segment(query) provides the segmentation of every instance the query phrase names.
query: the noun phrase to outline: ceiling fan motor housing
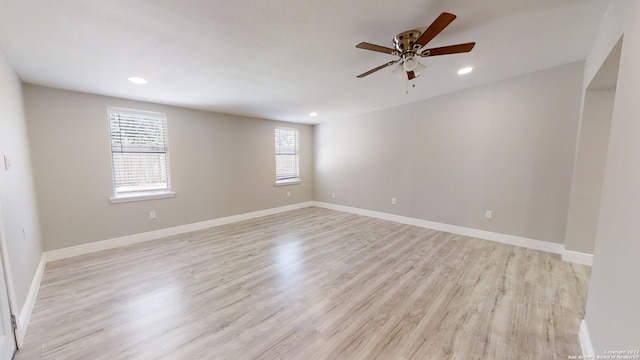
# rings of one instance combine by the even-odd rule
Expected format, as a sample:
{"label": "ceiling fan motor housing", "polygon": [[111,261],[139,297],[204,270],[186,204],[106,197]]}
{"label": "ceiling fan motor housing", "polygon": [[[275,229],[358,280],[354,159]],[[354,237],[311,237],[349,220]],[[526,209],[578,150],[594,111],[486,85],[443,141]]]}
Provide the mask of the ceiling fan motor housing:
{"label": "ceiling fan motor housing", "polygon": [[[417,40],[421,35],[421,31],[413,29],[403,32],[395,36],[393,42],[394,46],[398,51],[403,59],[406,59],[415,55],[416,51],[415,44]],[[418,49],[421,46],[417,46]]]}

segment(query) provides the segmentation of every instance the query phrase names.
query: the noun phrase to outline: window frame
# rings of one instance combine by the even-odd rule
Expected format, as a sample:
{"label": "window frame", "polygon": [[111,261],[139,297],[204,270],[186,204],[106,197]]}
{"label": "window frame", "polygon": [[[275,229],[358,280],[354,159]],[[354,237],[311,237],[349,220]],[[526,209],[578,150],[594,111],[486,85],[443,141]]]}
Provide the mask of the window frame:
{"label": "window frame", "polygon": [[[274,143],[275,147],[274,152],[275,156],[274,157],[275,164],[274,168],[275,172],[275,179],[274,186],[282,186],[300,184],[302,181],[300,175],[300,143],[299,130],[295,128],[289,127],[276,127],[274,130]],[[278,157],[283,155],[295,155],[296,167],[296,175],[291,177],[283,178],[279,178],[278,173]],[[279,131],[290,131],[294,132],[295,136],[295,154],[290,154],[283,153],[278,151],[279,149],[277,138]]]}
{"label": "window frame", "polygon": [[[117,107],[107,107],[107,117],[109,129],[109,144],[111,155],[111,169],[113,192],[113,196],[109,198],[111,203],[118,203],[167,198],[174,197],[176,193],[171,190],[170,162],[169,149],[168,126],[167,115],[164,113]],[[164,150],[166,174],[166,188],[158,189],[146,189],[127,191],[118,191],[118,186],[116,176],[116,167],[114,154],[119,153],[140,153],[133,151],[114,151],[112,127],[112,116],[115,114],[125,114],[133,116],[138,116],[143,118],[163,121],[164,139]]]}

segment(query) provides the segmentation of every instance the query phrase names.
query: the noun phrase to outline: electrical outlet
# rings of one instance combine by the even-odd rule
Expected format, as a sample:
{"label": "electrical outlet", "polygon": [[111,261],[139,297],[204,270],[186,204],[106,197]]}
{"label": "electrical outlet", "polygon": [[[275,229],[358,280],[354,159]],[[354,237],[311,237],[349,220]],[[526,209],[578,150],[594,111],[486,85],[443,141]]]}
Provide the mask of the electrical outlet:
{"label": "electrical outlet", "polygon": [[492,218],[492,211],[490,210],[486,210],[485,213],[485,218],[490,219]]}
{"label": "electrical outlet", "polygon": [[290,197],[291,195],[292,194],[288,191],[286,194],[287,197]]}
{"label": "electrical outlet", "polygon": [[391,200],[391,204],[394,205],[398,204],[397,203],[397,202],[396,198],[392,198]]}
{"label": "electrical outlet", "polygon": [[334,193],[333,192],[331,196],[334,200],[336,198],[336,194]]}
{"label": "electrical outlet", "polygon": [[151,210],[150,212],[149,210],[149,219],[156,219],[156,212],[155,210]]}

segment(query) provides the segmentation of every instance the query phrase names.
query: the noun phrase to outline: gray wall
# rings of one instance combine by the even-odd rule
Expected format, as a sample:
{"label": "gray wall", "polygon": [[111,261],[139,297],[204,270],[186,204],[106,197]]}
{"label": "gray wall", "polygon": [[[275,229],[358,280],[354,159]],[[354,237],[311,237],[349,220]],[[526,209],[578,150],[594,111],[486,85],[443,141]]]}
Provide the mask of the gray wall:
{"label": "gray wall", "polygon": [[585,95],[583,113],[580,127],[578,151],[574,171],[570,205],[568,216],[565,243],[565,248],[568,250],[592,254],[594,249],[600,204],[602,186],[605,169],[615,91],[613,89],[606,91],[587,91]]}
{"label": "gray wall", "polygon": [[[445,223],[563,244],[567,216],[580,106],[583,62],[567,65],[480,87],[354,118],[317,125],[315,133],[315,195],[316,200]],[[485,210],[493,210],[493,219],[485,219]],[[391,205],[391,197],[397,197],[397,205]]]}
{"label": "gray wall", "polygon": [[[1,209],[0,226],[4,231],[0,235],[8,248],[4,257],[8,269],[8,285],[14,289],[12,303],[17,307],[15,316],[18,316],[24,304],[42,253],[39,224],[26,124],[23,109],[22,93],[20,80],[9,65],[3,53],[0,50],[0,205]],[[6,156],[10,162],[10,169],[6,170],[1,156]]]}
{"label": "gray wall", "polygon": [[[53,89],[25,84],[24,89],[27,116],[45,250],[51,250],[233,215],[312,200],[313,129],[310,125],[290,124],[207,112]],[[174,198],[115,204],[108,201],[113,191],[107,109],[112,106],[167,113],[172,188],[178,194]],[[274,127],[283,125],[299,129],[301,143],[300,154],[302,184],[275,188]],[[149,210],[156,210],[157,219],[149,220]],[[291,192],[291,197],[286,197],[286,191]]]}
{"label": "gray wall", "polygon": [[614,0],[602,23],[595,43],[585,65],[585,84],[589,84],[594,75],[619,39],[624,35],[610,134],[594,254],[594,258],[588,295],[585,319],[596,355],[606,350],[636,350],[640,344],[640,314],[638,303],[640,296],[640,283],[638,279],[640,272],[640,160],[640,71],[636,68],[640,61],[640,3],[636,0]]}

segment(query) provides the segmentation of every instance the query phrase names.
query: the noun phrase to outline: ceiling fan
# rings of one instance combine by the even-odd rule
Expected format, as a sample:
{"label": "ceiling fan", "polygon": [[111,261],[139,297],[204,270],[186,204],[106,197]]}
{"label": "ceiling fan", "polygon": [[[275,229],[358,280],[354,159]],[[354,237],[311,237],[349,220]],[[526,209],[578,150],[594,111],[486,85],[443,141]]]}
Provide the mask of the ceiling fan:
{"label": "ceiling fan", "polygon": [[362,49],[385,53],[399,57],[397,59],[389,62],[358,75],[357,78],[362,78],[389,66],[400,63],[397,71],[402,70],[406,71],[409,80],[416,78],[425,67],[414,58],[417,56],[424,57],[453,54],[467,52],[471,51],[475,45],[475,42],[459,44],[420,50],[445,28],[455,20],[456,15],[444,12],[423,32],[416,30],[408,30],[397,35],[393,40],[393,44],[395,48],[390,48],[365,42],[360,43],[355,47]]}

